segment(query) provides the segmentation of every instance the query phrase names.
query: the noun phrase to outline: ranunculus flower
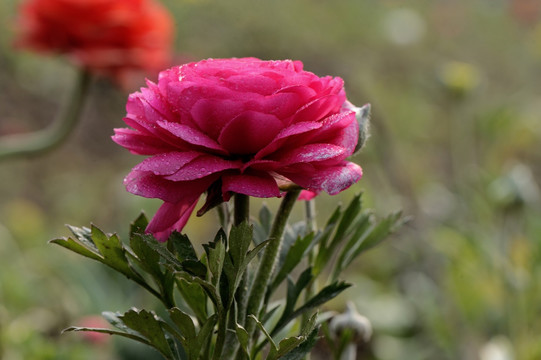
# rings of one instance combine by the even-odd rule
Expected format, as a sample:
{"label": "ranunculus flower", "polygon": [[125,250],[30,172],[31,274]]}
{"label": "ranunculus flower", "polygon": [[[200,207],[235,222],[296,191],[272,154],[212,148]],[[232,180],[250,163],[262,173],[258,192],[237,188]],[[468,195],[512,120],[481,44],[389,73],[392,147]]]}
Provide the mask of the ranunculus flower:
{"label": "ranunculus flower", "polygon": [[164,242],[172,231],[182,229],[201,195],[208,190],[207,203],[203,209],[230,198],[231,194],[238,193],[256,197],[280,197],[286,188],[295,185],[316,193],[324,191],[330,194],[337,194],[359,180],[363,173],[359,166],[346,160],[354,151],[359,137],[359,129],[354,108],[346,99],[342,78],[326,76],[321,78],[304,70],[300,61],[264,61],[253,58],[238,59],[211,59],[172,68],[160,73],[158,84],[147,82],[148,87],[130,95],[124,120],[132,129],[115,129],[114,141],[128,149],[133,153],[151,156],[135,167],[125,179],[127,190],[140,196],[162,199],[164,202],[146,229]]}
{"label": "ranunculus flower", "polygon": [[121,80],[128,70],[158,71],[169,65],[174,26],[170,14],[159,2],[152,0],[28,0],[22,5],[18,22],[19,39],[15,42],[20,46],[37,51],[69,54],[80,65],[98,73],[104,74]]}

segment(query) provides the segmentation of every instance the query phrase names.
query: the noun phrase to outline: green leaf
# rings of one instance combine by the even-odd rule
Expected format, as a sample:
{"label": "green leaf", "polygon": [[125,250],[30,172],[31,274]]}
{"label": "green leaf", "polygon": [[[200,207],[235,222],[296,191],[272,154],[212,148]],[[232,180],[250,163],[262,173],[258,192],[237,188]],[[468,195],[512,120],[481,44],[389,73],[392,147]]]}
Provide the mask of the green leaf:
{"label": "green leaf", "polygon": [[198,258],[194,248],[187,235],[182,234],[176,231],[173,231],[168,240],[169,243],[171,243],[179,261],[182,262],[185,260],[198,260]]}
{"label": "green leaf", "polygon": [[150,345],[157,349],[162,355],[168,359],[173,359],[173,355],[165,334],[160,323],[163,322],[154,313],[144,310],[132,309],[118,317],[126,326],[138,332],[148,339]]}
{"label": "green leaf", "polygon": [[130,245],[132,250],[137,257],[139,265],[143,269],[150,274],[156,279],[158,283],[161,283],[163,276],[159,263],[160,259],[160,255],[156,249],[148,244],[153,241],[157,243],[157,241],[153,239],[149,239],[149,236],[139,234],[135,234],[137,235],[131,237],[130,241]]}
{"label": "green leaf", "polygon": [[143,337],[136,335],[132,333],[128,333],[121,331],[110,329],[101,328],[81,327],[72,326],[67,328],[62,331],[62,333],[69,332],[82,332],[80,331],[89,332],[95,332],[108,334],[113,335],[117,335],[131,339],[150,346],[151,345],[149,341]]}
{"label": "green leaf", "polygon": [[240,224],[231,228],[229,239],[229,251],[234,267],[238,269],[242,264],[245,257],[252,241],[253,228],[245,221]]}
{"label": "green leaf", "polygon": [[292,315],[299,296],[304,288],[308,285],[313,278],[311,268],[307,268],[299,277],[296,283],[294,283],[289,276],[287,282],[287,287],[286,304],[283,312],[280,318],[276,324],[274,329],[272,330],[271,335],[275,335],[288,323],[293,319]]}
{"label": "green leaf", "polygon": [[303,342],[298,346],[291,351],[284,355],[281,359],[286,360],[300,360],[304,359],[307,354],[309,353],[316,343],[317,339],[318,330],[316,327],[309,335],[304,342]]}
{"label": "green leaf", "polygon": [[323,304],[332,299],[352,285],[344,282],[335,282],[320,290],[316,295],[311,298],[304,304],[292,312],[290,305],[286,304],[286,309],[280,319],[277,323],[271,334],[274,335],[277,333],[286,325],[291,321],[305,312],[315,308],[318,306]]}
{"label": "green leaf", "polygon": [[278,287],[287,276],[300,262],[306,254],[314,238],[314,234],[311,233],[303,237],[298,237],[296,241],[292,245],[287,253],[285,260],[280,270],[277,275],[276,275],[270,288],[272,291]]}
{"label": "green leaf", "polygon": [[129,265],[124,248],[117,235],[108,236],[96,226],[92,225],[91,228],[92,239],[103,258],[102,262],[116,270],[130,277],[135,273]]}
{"label": "green leaf", "polygon": [[183,347],[187,353],[189,359],[196,359],[199,353],[200,349],[198,346],[197,339],[196,330],[191,317],[177,308],[173,308],[169,310],[170,318],[180,331],[180,340]]}
{"label": "green leaf", "polygon": [[164,244],[157,241],[152,235],[135,233],[133,238],[131,241],[135,241],[134,239],[139,239],[145,243],[148,247],[158,254],[163,261],[174,269],[179,270],[183,269],[181,262],[168,250]]}
{"label": "green leaf", "polygon": [[250,359],[250,355],[248,351],[249,341],[249,335],[245,328],[241,326],[241,325],[237,323],[235,328],[238,340],[244,353],[248,360]]}
{"label": "green leaf", "polygon": [[378,244],[408,220],[402,216],[401,212],[394,212],[378,222],[375,222],[373,218],[368,218],[366,214],[367,220],[362,225],[358,225],[357,230],[342,250],[333,269],[332,277],[333,281],[337,279],[340,273],[345,269],[362,253]]}
{"label": "green leaf", "polygon": [[130,239],[136,233],[144,234],[145,230],[148,225],[148,220],[145,214],[142,212],[130,225]]}
{"label": "green leaf", "polygon": [[272,347],[266,360],[273,360],[281,358],[293,351],[298,351],[294,350],[307,340],[316,327],[317,314],[314,314],[303,328],[299,336],[291,337],[283,339],[279,344],[277,352]]}
{"label": "green leaf", "polygon": [[213,331],[217,322],[218,317],[217,314],[212,314],[207,320],[201,328],[198,334],[196,339],[199,352],[204,348],[209,348],[210,344],[209,343],[212,337]]}
{"label": "green leaf", "polygon": [[260,329],[271,345],[271,352],[273,348],[275,352],[276,350],[277,352],[278,348],[275,343],[271,336],[265,328],[263,324],[259,321],[255,315],[251,314],[247,316],[254,321],[255,321],[258,328]]}
{"label": "green leaf", "polygon": [[187,314],[183,312],[178,308],[173,308],[168,310],[170,315],[171,319],[181,332],[182,335],[188,340],[195,340],[196,336],[196,331],[195,326],[191,317]]}
{"label": "green leaf", "polygon": [[186,280],[181,278],[177,280],[177,286],[184,300],[194,313],[200,323],[202,324],[203,320],[207,318],[207,296],[199,284],[195,283],[191,283]]}

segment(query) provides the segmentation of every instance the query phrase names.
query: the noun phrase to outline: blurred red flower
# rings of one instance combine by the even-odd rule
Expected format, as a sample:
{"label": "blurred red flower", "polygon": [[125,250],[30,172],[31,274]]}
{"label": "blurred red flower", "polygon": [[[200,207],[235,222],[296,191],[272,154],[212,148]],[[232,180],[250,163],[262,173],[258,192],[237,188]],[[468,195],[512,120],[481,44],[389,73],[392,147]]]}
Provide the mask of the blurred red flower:
{"label": "blurred red flower", "polygon": [[174,26],[170,13],[158,2],[151,0],[29,0],[22,4],[18,21],[19,36],[16,42],[18,46],[36,51],[68,54],[76,63],[96,73],[112,77],[121,82],[131,70],[139,70],[156,72],[169,65]]}

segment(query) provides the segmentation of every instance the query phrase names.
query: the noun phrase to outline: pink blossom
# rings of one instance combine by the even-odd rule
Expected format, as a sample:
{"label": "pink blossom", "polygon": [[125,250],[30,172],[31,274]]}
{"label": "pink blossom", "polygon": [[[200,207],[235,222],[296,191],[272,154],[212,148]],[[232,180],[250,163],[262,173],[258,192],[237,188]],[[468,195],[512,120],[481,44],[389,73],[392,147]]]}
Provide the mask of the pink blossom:
{"label": "pink blossom", "polygon": [[[280,197],[287,185],[294,185],[316,193],[324,191],[332,195],[340,192],[359,180],[363,173],[359,166],[346,160],[354,151],[358,140],[359,128],[352,105],[347,101],[341,77],[320,77],[304,70],[300,61],[264,61],[253,58],[236,59],[211,59],[175,67],[160,73],[158,84],[147,81],[147,87],[130,95],[127,105],[127,116],[123,119],[132,129],[115,129],[113,140],[133,153],[150,156],[135,167],[125,179],[127,190],[137,195],[162,199],[164,203],[146,229],[164,242],[172,231],[182,229],[201,195],[208,190],[208,194],[226,201],[235,193],[258,197]],[[218,202],[214,199],[207,199],[207,204]]]}

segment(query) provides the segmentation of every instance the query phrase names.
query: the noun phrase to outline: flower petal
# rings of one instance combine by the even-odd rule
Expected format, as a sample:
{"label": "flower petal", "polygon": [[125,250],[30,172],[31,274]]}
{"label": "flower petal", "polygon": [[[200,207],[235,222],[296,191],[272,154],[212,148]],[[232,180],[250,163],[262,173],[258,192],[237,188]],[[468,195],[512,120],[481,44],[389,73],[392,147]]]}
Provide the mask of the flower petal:
{"label": "flower petal", "polygon": [[220,134],[218,142],[232,154],[254,154],[268,144],[279,132],[283,127],[283,123],[274,115],[251,111],[246,111],[235,118],[225,126]]}
{"label": "flower petal", "polygon": [[140,196],[150,198],[158,198],[167,202],[174,203],[184,201],[195,193],[202,194],[213,182],[219,178],[219,175],[213,175],[193,181],[182,181],[176,182],[165,179],[161,176],[151,173],[153,172],[133,170],[125,177],[124,181],[127,191]]}
{"label": "flower petal", "polygon": [[140,171],[149,171],[157,175],[169,175],[173,174],[193,160],[202,155],[201,153],[194,151],[187,152],[173,152],[163,153],[146,159],[142,162],[134,167],[133,170]]}
{"label": "flower petal", "polygon": [[192,127],[184,125],[177,123],[166,121],[158,121],[157,123],[160,127],[183,140],[193,145],[200,146],[207,149],[216,151],[223,154],[227,154],[227,151],[215,141],[209,137],[204,133]]}
{"label": "flower petal", "polygon": [[158,210],[146,228],[146,233],[152,233],[159,241],[163,242],[167,241],[171,233],[176,230],[180,232],[184,227],[193,211],[201,194],[194,194],[193,198],[187,199],[185,201],[177,203],[172,203],[164,202]]}
{"label": "flower petal", "polygon": [[126,148],[135,154],[144,155],[153,155],[173,150],[173,148],[157,138],[133,129],[122,128],[114,129],[115,135],[111,136],[114,142]]}
{"label": "flower petal", "polygon": [[242,161],[236,161],[228,160],[212,155],[204,155],[195,159],[180,169],[174,174],[164,177],[165,179],[173,181],[186,181],[200,179],[210,175],[219,173],[225,170],[234,169],[240,169],[242,166]]}
{"label": "flower petal", "polygon": [[274,178],[267,173],[263,172],[257,172],[253,172],[236,175],[224,175],[222,178],[222,192],[225,193],[230,192],[239,193],[251,196],[263,198],[274,197],[279,197],[281,194],[276,182]]}
{"label": "flower petal", "polygon": [[297,184],[306,189],[315,192],[324,191],[331,195],[334,195],[344,190],[362,178],[362,169],[357,165],[351,162],[345,162],[334,166],[328,167],[324,167],[320,169],[315,169],[311,172],[308,171],[304,172],[295,171],[292,169],[279,172]]}

